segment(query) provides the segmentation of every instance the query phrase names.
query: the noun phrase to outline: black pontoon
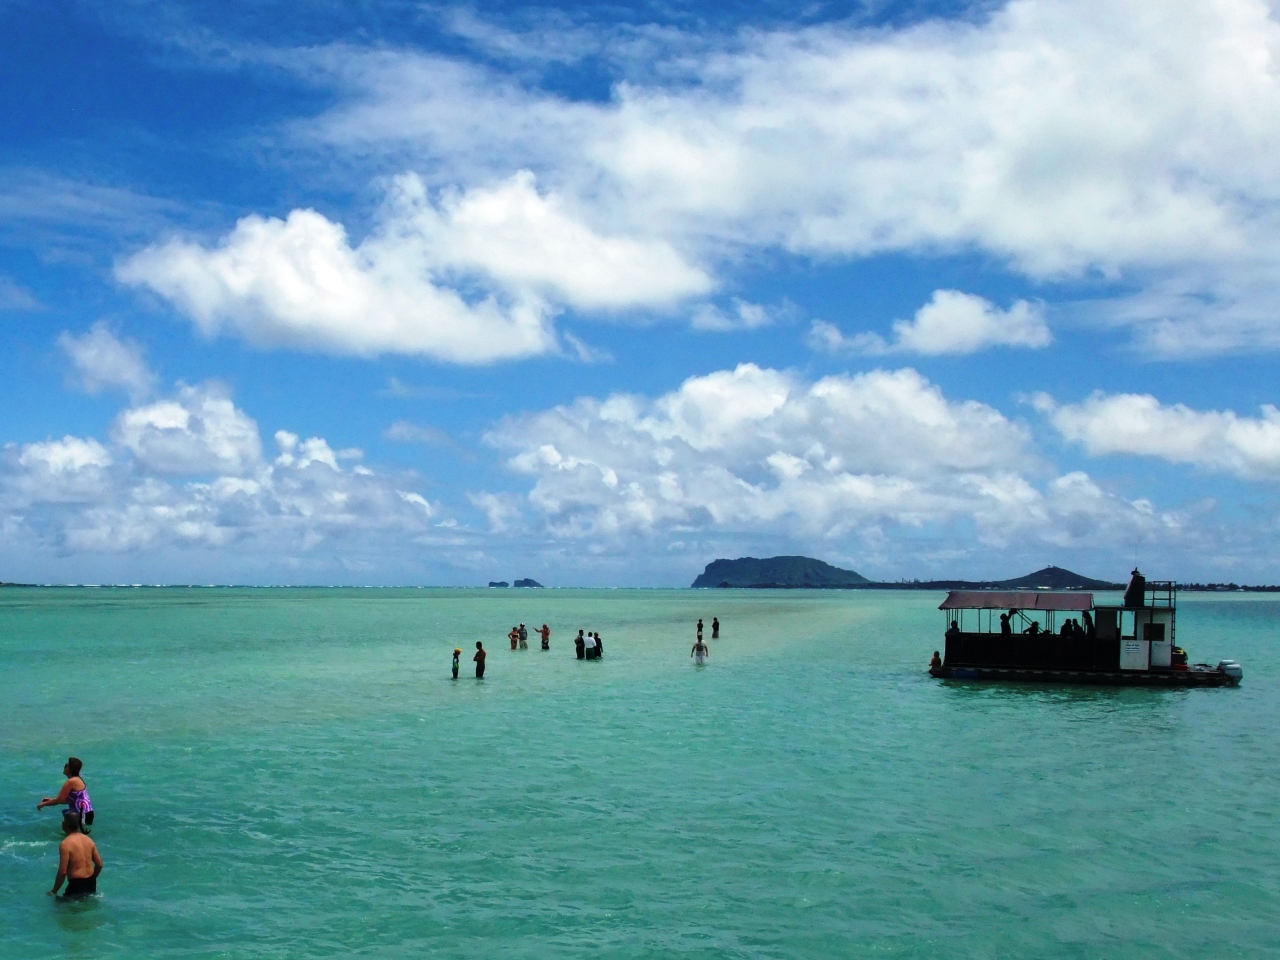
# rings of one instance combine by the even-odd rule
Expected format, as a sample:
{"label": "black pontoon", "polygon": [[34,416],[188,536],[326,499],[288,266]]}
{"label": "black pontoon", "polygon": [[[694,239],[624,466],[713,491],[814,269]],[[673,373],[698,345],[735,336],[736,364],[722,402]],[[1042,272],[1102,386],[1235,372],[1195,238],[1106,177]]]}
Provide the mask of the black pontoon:
{"label": "black pontoon", "polygon": [[930,674],[947,679],[1150,686],[1236,686],[1242,678],[1241,666],[1234,661],[1188,665],[1185,652],[1176,645],[1176,584],[1170,581],[1145,581],[1136,570],[1121,605],[1094,605],[1092,593],[1041,591],[951,591],[940,607],[947,620],[944,657],[931,663]]}

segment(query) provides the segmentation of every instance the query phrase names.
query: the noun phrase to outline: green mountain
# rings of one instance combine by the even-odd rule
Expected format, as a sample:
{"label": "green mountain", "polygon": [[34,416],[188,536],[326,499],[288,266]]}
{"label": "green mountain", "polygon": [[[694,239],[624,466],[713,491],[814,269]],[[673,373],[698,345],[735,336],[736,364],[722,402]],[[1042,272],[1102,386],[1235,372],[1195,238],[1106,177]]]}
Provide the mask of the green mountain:
{"label": "green mountain", "polygon": [[1111,590],[1123,588],[1123,584],[1097,580],[1083,576],[1056,566],[1048,566],[1036,572],[1015,579],[993,582],[990,586],[1007,589],[1041,589],[1045,588],[1057,590],[1071,589],[1088,590]]}
{"label": "green mountain", "polygon": [[1048,566],[1036,572],[1012,579],[995,581],[940,580],[878,583],[870,581],[856,572],[840,569],[817,559],[795,556],[763,558],[718,559],[709,564],[693,583],[692,587],[779,588],[840,588],[863,587],[883,589],[971,589],[997,589],[1110,590],[1123,589],[1123,584],[1092,579],[1056,566]]}
{"label": "green mountain", "polygon": [[708,564],[702,574],[692,583],[693,588],[708,587],[772,587],[805,588],[846,587],[868,583],[867,579],[855,572],[841,569],[819,560],[798,556],[782,556],[764,559],[750,557],[735,559],[718,559]]}

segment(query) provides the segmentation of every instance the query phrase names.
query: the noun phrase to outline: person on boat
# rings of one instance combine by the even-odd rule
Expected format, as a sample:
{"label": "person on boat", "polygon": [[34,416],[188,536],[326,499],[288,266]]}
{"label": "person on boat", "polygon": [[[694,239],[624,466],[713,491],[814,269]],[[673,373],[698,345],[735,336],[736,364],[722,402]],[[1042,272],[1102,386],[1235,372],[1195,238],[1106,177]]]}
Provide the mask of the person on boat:
{"label": "person on boat", "polygon": [[719,637],[720,625],[717,617],[713,617],[712,626],[712,639],[718,639]]}
{"label": "person on boat", "polygon": [[1042,631],[1038,621],[1032,620],[1027,628],[1022,631],[1024,635],[1029,635],[1033,636],[1037,635]]}
{"label": "person on boat", "polygon": [[69,757],[63,768],[63,774],[67,778],[56,796],[42,798],[37,805],[37,810],[65,803],[66,807],[65,814],[77,816],[82,829],[90,827],[94,820],[94,811],[85,782],[81,777],[82,761],[75,757]]}
{"label": "person on boat", "polygon": [[528,632],[525,624],[521,623],[518,628],[519,649],[527,649],[527,642]]}
{"label": "person on boat", "polygon": [[1012,635],[1012,626],[1010,622],[1010,615],[1002,613],[1000,616],[1000,633],[1003,635]]}
{"label": "person on boat", "polygon": [[1096,626],[1090,612],[1086,610],[1082,614],[1084,625],[1084,632],[1087,637],[1096,637]]}
{"label": "person on boat", "polygon": [[81,821],[76,814],[65,812],[62,827],[65,837],[59,846],[59,862],[53,887],[47,893],[56,897],[65,879],[67,885],[63,898],[77,898],[96,893],[96,881],[103,868],[102,860],[93,840],[81,832]]}
{"label": "person on boat", "polygon": [[1063,637],[1070,637],[1074,633],[1071,620],[1065,617],[1063,623],[1059,631],[1059,635]]}
{"label": "person on boat", "polygon": [[709,651],[703,640],[700,632],[691,651],[691,657],[695,659],[696,665],[700,666],[705,665],[707,656]]}
{"label": "person on boat", "polygon": [[942,668],[942,661],[939,651],[935,650],[933,653],[930,663],[930,669]]}
{"label": "person on boat", "polygon": [[549,639],[551,632],[547,624],[544,623],[538,632],[541,638],[541,649],[545,651],[549,650]]}
{"label": "person on boat", "polygon": [[598,631],[593,633],[596,645],[596,659],[602,658],[603,654],[603,644]]}
{"label": "person on boat", "polygon": [[452,677],[454,680],[458,679],[460,666],[460,656],[462,652],[460,648],[455,648],[453,652],[452,665]]}
{"label": "person on boat", "polygon": [[944,635],[946,640],[953,640],[959,638],[961,634],[957,621],[953,620]]}
{"label": "person on boat", "polygon": [[479,679],[483,678],[485,670],[485,662],[487,654],[484,649],[481,641],[476,641],[476,653],[473,659],[476,665],[476,678]]}
{"label": "person on boat", "polygon": [[510,644],[510,649],[514,651],[517,647],[519,639],[519,634],[518,627],[513,626],[512,630],[507,634]]}
{"label": "person on boat", "polygon": [[1132,572],[1130,580],[1123,597],[1123,606],[1129,608],[1145,606],[1146,579],[1135,566]]}
{"label": "person on boat", "polygon": [[598,659],[598,648],[596,642],[592,633],[586,633],[584,640],[584,645],[585,659]]}
{"label": "person on boat", "polygon": [[580,629],[577,636],[574,641],[576,655],[577,659],[581,660],[585,658],[585,644],[584,631]]}

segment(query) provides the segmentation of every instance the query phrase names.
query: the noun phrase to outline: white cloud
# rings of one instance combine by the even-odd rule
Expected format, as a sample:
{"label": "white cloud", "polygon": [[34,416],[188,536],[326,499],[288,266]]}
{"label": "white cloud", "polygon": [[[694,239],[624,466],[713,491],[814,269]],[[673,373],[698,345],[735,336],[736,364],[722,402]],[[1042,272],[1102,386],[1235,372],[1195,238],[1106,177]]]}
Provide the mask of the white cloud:
{"label": "white cloud", "polygon": [[779,308],[772,308],[740,299],[735,297],[732,301],[732,312],[727,312],[713,304],[704,304],[695,309],[691,319],[691,324],[695,329],[720,332],[747,329],[755,329],[773,324],[782,315],[789,315],[795,312],[794,307],[786,304]]}
{"label": "white cloud", "polygon": [[301,556],[328,557],[315,563],[367,563],[342,554],[345,549],[362,551],[377,559],[414,552],[413,538],[427,536],[440,510],[425,497],[404,485],[413,478],[387,476],[359,464],[345,470],[342,461],[360,458],[359,450],[334,451],[323,437],[305,438],[282,429],[274,436],[280,452],[273,462],[263,459],[257,426],[217,385],[179,386],[173,396],[123,411],[115,422],[110,443],[72,436],[18,446],[11,444],[0,450],[0,516],[4,516],[7,542],[49,547],[65,554],[117,554],[148,549],[234,548],[241,567],[267,557],[275,570]]}
{"label": "white cloud", "polygon": [[1081,403],[1060,405],[1044,393],[1032,399],[1038,409],[1047,414],[1055,428],[1068,440],[1081,444],[1090,455],[1124,454],[1154,457],[1175,463],[1185,463],[1250,479],[1280,480],[1280,411],[1274,405],[1263,405],[1260,417],[1242,417],[1231,411],[1196,411],[1182,404],[1162,405],[1154,396],[1143,394],[1105,394],[1099,391]]}
{"label": "white cloud", "polygon": [[[1265,0],[1221,0],[1205,3],[1142,0],[1118,5],[1099,0],[1018,0],[980,20],[930,21],[900,29],[857,30],[837,25],[741,34],[718,49],[673,41],[668,60],[618,85],[607,103],[572,102],[528,89],[499,73],[437,57],[342,47],[294,54],[297,69],[330,74],[348,99],[299,132],[346,150],[429,170],[436,183],[491,181],[531,168],[560,200],[612,235],[662,236],[686,256],[717,257],[736,246],[771,247],[824,256],[981,251],[1032,277],[1055,278],[1097,273],[1157,287],[1171,277],[1196,277],[1178,307],[1191,309],[1198,291],[1231,289],[1230,279],[1242,271],[1264,276],[1277,251],[1280,179],[1270,158],[1280,151],[1280,94],[1269,66],[1280,52],[1280,28]],[[1240,344],[1239,338],[1196,327],[1183,335],[1209,334],[1206,344]],[[1276,303],[1275,281],[1265,280],[1266,302]],[[1158,321],[1178,326],[1186,316],[1176,312]]]}
{"label": "white cloud", "polygon": [[75,369],[77,386],[90,393],[97,393],[108,388],[121,387],[136,398],[147,394],[154,384],[155,376],[146,364],[141,346],[132,340],[123,340],[115,336],[105,323],[98,322],[79,338],[65,331],[58,337],[58,345],[69,357]]}
{"label": "white cloud", "polygon": [[454,442],[445,432],[435,427],[418,425],[407,421],[401,420],[393,423],[384,432],[384,437],[389,440],[402,443],[417,443],[429,445],[450,445]]}
{"label": "white cloud", "polygon": [[109,466],[112,462],[109,452],[97,440],[77,438],[69,435],[58,441],[49,441],[33,443],[24,446],[17,460],[20,465],[29,469],[39,467],[51,474],[63,474],[74,473],[89,469],[99,469]]}
{"label": "white cloud", "polygon": [[[811,538],[866,537],[887,527],[934,531],[962,521],[976,524],[980,542],[1006,544],[1020,537],[1036,543],[1076,543],[1101,537],[1102,527],[1078,521],[1085,513],[1096,519],[1130,517],[1142,530],[1167,526],[1165,517],[1104,492],[1081,474],[1038,485],[1028,478],[1046,470],[1030,449],[1027,430],[981,402],[947,400],[937,388],[911,369],[834,376],[808,383],[793,374],[746,365],[687,380],[678,390],[652,399],[620,394],[504,420],[487,440],[510,453],[509,467],[533,481],[527,504],[556,536],[614,539],[687,531],[694,533],[754,533]],[[501,523],[512,525],[510,500]]]}
{"label": "white cloud", "polygon": [[224,391],[215,385],[181,386],[175,397],[124,411],[117,419],[112,432],[115,441],[130,451],[147,470],[163,474],[244,474],[257,468],[261,461],[261,444],[256,424],[233,404]]}
{"label": "white cloud", "polygon": [[414,353],[457,362],[478,363],[544,353],[555,347],[545,307],[534,299],[504,306],[492,297],[470,304],[455,291],[434,284],[411,250],[374,239],[352,249],[342,228],[312,210],[295,210],[284,220],[246,216],[215,250],[178,240],[144,250],[118,266],[117,275],[128,284],[150,287],[176,304],[211,337],[227,328],[260,345],[285,345],[366,356],[388,353]]}
{"label": "white cloud", "polygon": [[[210,337],[228,329],[262,345],[286,345],[366,356],[388,353],[420,354],[459,363],[481,363],[551,352],[556,348],[551,303],[595,310],[664,305],[710,290],[711,281],[702,271],[687,264],[666,241],[601,235],[573,216],[557,196],[539,194],[531,173],[520,172],[493,188],[447,193],[434,205],[416,175],[397,178],[378,230],[353,248],[342,226],[311,210],[294,210],[285,220],[248,216],[213,250],[178,239],[144,250],[118,265],[117,276],[127,284],[149,287],[170,300]],[[473,302],[457,290],[479,278],[493,293]]]}
{"label": "white cloud", "polygon": [[814,321],[808,340],[813,348],[835,352],[849,350],[873,354],[908,352],[926,355],[967,354],[995,346],[1042,348],[1051,343],[1051,334],[1044,320],[1042,307],[1019,299],[1007,310],[1000,310],[982,297],[953,290],[936,290],[929,302],[920,308],[911,321],[896,320],[893,325],[894,335],[891,342],[872,332],[846,337],[833,325],[824,321]]}

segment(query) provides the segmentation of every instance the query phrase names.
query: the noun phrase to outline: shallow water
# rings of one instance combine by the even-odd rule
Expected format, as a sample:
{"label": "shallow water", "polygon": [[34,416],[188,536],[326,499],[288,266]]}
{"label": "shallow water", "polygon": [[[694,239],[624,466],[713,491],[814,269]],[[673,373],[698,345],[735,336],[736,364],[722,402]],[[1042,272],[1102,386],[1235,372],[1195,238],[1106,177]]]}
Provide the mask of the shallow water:
{"label": "shallow water", "polygon": [[[981,686],[933,681],[923,671],[944,627],[936,594],[891,592],[7,589],[0,592],[0,659],[4,692],[0,744],[0,956],[7,957],[1002,957],[1274,957],[1280,948],[1280,816],[1275,798],[1280,756],[1280,599],[1186,596],[1177,635],[1194,660],[1241,659],[1246,679],[1239,690],[1165,691]],[[98,816],[93,834],[107,863],[96,899],[69,905],[44,896],[56,868],[57,813],[33,811],[71,752],[81,757]],[[689,660],[693,620],[718,615],[725,627],[704,669]],[[509,651],[504,633],[515,622],[552,625],[552,651]],[[579,627],[599,629],[606,643],[603,662],[576,662],[569,637]],[[469,677],[475,639],[491,650],[485,680]],[[453,646],[465,649],[463,680],[448,679]]]}

